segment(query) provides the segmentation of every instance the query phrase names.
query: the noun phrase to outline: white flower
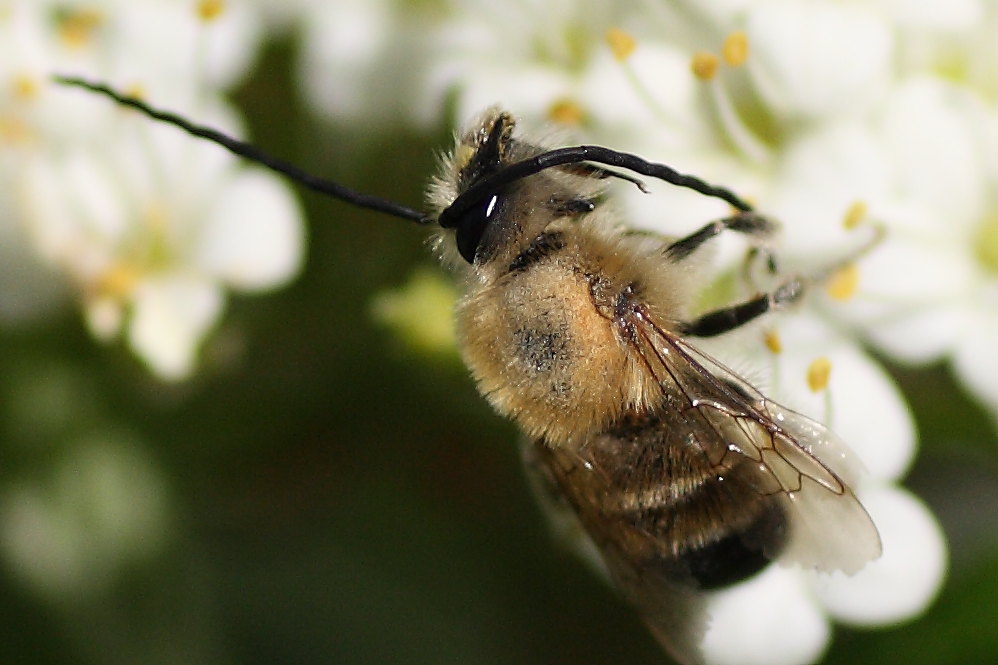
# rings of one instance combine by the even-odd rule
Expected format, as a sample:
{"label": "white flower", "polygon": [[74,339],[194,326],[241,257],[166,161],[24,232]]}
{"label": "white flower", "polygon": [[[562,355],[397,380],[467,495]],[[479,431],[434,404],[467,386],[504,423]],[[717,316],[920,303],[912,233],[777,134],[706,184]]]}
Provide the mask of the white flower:
{"label": "white flower", "polygon": [[42,3],[16,3],[0,19],[0,29],[11,39],[1,41],[10,93],[0,100],[0,116],[10,129],[0,168],[7,190],[16,192],[14,212],[7,221],[22,228],[33,250],[49,267],[65,276],[79,295],[89,327],[101,340],[124,336],[131,348],[163,379],[181,379],[193,373],[200,344],[222,315],[227,290],[256,291],[281,285],[295,274],[301,261],[303,233],[301,215],[287,187],[276,176],[245,168],[219,147],[207,144],[90,94],[59,86],[48,79],[56,72],[100,80],[237,135],[240,126],[207,86],[230,86],[247,70],[261,32],[257,15],[243,5],[230,9],[219,0],[179,3],[163,0],[129,3],[108,1],[60,8]]}
{"label": "white flower", "polygon": [[138,441],[120,434],[103,432],[79,437],[57,453],[55,462],[42,478],[11,478],[0,491],[0,551],[17,578],[51,601],[75,599],[84,594],[104,591],[121,573],[159,553],[166,542],[170,520],[166,483]]}
{"label": "white flower", "polygon": [[[31,228],[36,247],[50,264],[64,271],[74,282],[82,298],[92,330],[100,338],[114,338],[125,328],[132,349],[162,378],[183,379],[194,369],[198,345],[222,313],[225,287],[249,292],[277,286],[294,276],[301,259],[303,233],[301,215],[287,186],[273,175],[246,168],[215,145],[191,140],[173,128],[156,125],[132,112],[119,110],[119,132],[107,136],[100,147],[55,150],[32,161],[25,175],[25,205],[32,211]],[[204,114],[216,126],[232,126],[217,114]]]}

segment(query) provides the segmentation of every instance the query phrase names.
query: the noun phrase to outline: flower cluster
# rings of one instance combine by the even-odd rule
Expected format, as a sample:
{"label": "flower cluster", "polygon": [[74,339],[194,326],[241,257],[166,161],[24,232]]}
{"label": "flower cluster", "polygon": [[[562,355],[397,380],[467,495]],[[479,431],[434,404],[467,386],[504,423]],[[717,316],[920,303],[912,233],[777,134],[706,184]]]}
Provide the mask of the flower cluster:
{"label": "flower cluster", "polygon": [[[707,349],[727,362],[746,367],[771,397],[830,425],[854,448],[870,473],[857,490],[881,531],[885,555],[851,579],[778,566],[711,599],[713,622],[702,647],[709,663],[803,663],[817,660],[830,639],[829,618],[860,625],[884,625],[915,616],[935,597],[946,565],[945,546],[933,516],[898,484],[914,456],[915,432],[903,398],[858,338],[900,362],[949,361],[960,380],[998,416],[998,222],[998,6],[984,0],[928,1],[912,6],[880,0],[762,0],[701,3],[691,0],[464,2],[408,3],[397,0],[300,1],[288,3],[152,0],[12,0],[0,12],[0,174],[0,260],[0,317],[7,322],[35,314],[71,295],[97,339],[122,339],[155,375],[171,381],[191,376],[197,369],[199,347],[223,313],[228,291],[255,292],[286,283],[300,269],[304,231],[295,201],[280,179],[122,108],[51,82],[51,74],[85,75],[238,136],[244,133],[225,93],[249,72],[268,27],[299,31],[301,91],[317,114],[371,124],[407,121],[424,126],[451,110],[459,122],[498,102],[530,125],[553,124],[569,135],[636,153],[729,186],[784,224],[777,255],[781,272],[814,277],[807,305]],[[728,211],[719,202],[658,186],[652,197],[621,189],[621,206],[631,224],[678,236]],[[704,306],[745,295],[739,278],[746,247],[737,239],[722,239],[711,268],[717,278],[704,289]]]}
{"label": "flower cluster", "polygon": [[0,16],[3,49],[2,74],[7,82],[0,96],[3,191],[11,193],[0,224],[11,241],[3,250],[31,267],[25,256],[37,256],[48,270],[11,272],[3,290],[17,293],[19,283],[60,281],[79,300],[90,328],[100,340],[122,339],[162,379],[187,378],[196,368],[198,348],[223,311],[226,290],[255,291],[281,285],[296,273],[301,259],[303,231],[301,216],[287,186],[276,177],[239,164],[210,145],[178,140],[176,135],[126,110],[53,83],[53,74],[80,75],[109,82],[120,89],[239,133],[239,122],[221,94],[247,71],[262,34],[255,13],[214,0],[180,4],[166,0],[137,3],[14,2]]}

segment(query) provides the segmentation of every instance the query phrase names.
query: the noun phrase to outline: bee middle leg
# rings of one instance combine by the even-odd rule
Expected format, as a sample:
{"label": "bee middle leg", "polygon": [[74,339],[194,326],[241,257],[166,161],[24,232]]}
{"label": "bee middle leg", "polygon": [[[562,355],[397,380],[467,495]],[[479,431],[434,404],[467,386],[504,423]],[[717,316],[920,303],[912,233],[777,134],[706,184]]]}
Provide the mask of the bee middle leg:
{"label": "bee middle leg", "polygon": [[774,290],[743,302],[706,313],[691,321],[684,323],[681,327],[682,334],[699,337],[712,337],[731,331],[768,312],[797,301],[804,292],[803,280],[795,278],[784,283]]}
{"label": "bee middle leg", "polygon": [[678,262],[686,258],[708,241],[728,230],[744,234],[759,239],[763,239],[773,234],[778,228],[777,223],[766,217],[753,212],[740,212],[736,214],[710,222],[692,233],[674,242],[665,249],[666,257],[674,262]]}

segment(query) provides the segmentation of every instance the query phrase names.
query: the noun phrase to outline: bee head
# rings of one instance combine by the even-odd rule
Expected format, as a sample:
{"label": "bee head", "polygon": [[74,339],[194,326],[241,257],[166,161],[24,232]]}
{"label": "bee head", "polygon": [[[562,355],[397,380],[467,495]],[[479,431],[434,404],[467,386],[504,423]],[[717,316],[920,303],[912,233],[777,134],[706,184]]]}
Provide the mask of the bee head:
{"label": "bee head", "polygon": [[588,174],[571,173],[561,168],[550,169],[537,163],[534,159],[545,154],[547,149],[513,134],[516,120],[507,112],[494,107],[484,113],[461,134],[440,175],[431,187],[430,204],[439,210],[437,221],[440,227],[454,232],[453,243],[463,260],[477,269],[489,266],[505,266],[526,249],[550,224],[561,217],[591,211],[594,206],[591,201],[603,187]]}
{"label": "bee head", "polygon": [[[516,122],[509,113],[490,108],[459,140],[453,155],[452,173],[455,179],[455,194],[463,193],[476,184],[500,171],[508,159],[512,144],[512,132]],[[461,257],[469,264],[481,263],[494,253],[495,248],[483,243],[488,229],[493,222],[507,215],[508,186],[498,190],[486,192],[484,196],[471,202],[461,210],[449,206],[442,211],[438,219],[440,226],[446,229],[454,229],[456,246]]]}

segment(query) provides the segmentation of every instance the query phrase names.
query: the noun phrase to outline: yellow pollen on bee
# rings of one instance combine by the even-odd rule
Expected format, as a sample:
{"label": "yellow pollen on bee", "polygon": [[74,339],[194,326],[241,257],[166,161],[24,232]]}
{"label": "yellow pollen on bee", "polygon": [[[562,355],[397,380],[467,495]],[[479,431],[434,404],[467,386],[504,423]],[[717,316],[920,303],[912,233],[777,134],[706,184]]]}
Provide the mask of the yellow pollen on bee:
{"label": "yellow pollen on bee", "polygon": [[854,202],[847,208],[842,221],[843,227],[849,231],[859,226],[864,220],[868,213],[868,209],[867,204],[863,201],[859,200]]}
{"label": "yellow pollen on bee", "polygon": [[830,360],[826,357],[819,357],[810,364],[807,370],[807,382],[810,390],[816,393],[826,389],[828,385],[832,368]]}
{"label": "yellow pollen on bee", "polygon": [[474,155],[476,151],[473,146],[461,143],[455,150],[453,158],[455,167],[459,169],[463,168],[467,165]]}
{"label": "yellow pollen on bee", "polygon": [[578,126],[582,124],[585,118],[585,113],[581,106],[573,100],[565,99],[561,99],[554,102],[549,108],[547,114],[549,118],[554,122],[562,125],[573,126]]}
{"label": "yellow pollen on bee", "polygon": [[71,49],[80,49],[88,45],[91,40],[92,35],[103,22],[103,17],[99,11],[82,9],[78,11],[71,11],[64,14],[59,18],[58,29],[60,37],[67,47]]}
{"label": "yellow pollen on bee", "polygon": [[825,286],[826,291],[831,298],[840,301],[844,301],[853,297],[858,290],[860,279],[860,273],[858,268],[854,263],[850,263],[835,271],[827,280]]}
{"label": "yellow pollen on bee", "polygon": [[711,80],[716,75],[719,65],[719,59],[715,54],[704,51],[694,53],[691,63],[691,72],[698,78],[702,80]]}
{"label": "yellow pollen on bee", "polygon": [[774,354],[778,354],[782,352],[782,342],[778,332],[775,330],[769,330],[764,335],[764,342],[768,350]]}
{"label": "yellow pollen on bee", "polygon": [[726,37],[723,43],[721,51],[722,56],[725,63],[730,66],[735,67],[743,65],[748,58],[749,52],[749,44],[747,34],[743,31],[734,31]]}
{"label": "yellow pollen on bee", "polygon": [[628,33],[621,29],[616,27],[609,28],[605,35],[605,39],[616,59],[621,62],[625,61],[636,49],[636,40]]}
{"label": "yellow pollen on bee", "polygon": [[210,22],[218,18],[226,9],[224,0],[201,0],[197,6],[197,14],[199,19],[205,22]]}

